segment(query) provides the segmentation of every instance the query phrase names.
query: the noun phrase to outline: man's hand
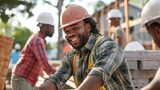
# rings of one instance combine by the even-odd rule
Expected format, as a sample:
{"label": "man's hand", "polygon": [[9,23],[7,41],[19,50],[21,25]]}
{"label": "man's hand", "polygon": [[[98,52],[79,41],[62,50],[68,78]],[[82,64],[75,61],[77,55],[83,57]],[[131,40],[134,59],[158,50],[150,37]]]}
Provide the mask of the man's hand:
{"label": "man's hand", "polygon": [[57,89],[54,83],[49,80],[47,80],[37,89],[40,90],[57,90]]}
{"label": "man's hand", "polygon": [[41,77],[45,79],[47,79],[49,77],[45,71],[42,71]]}

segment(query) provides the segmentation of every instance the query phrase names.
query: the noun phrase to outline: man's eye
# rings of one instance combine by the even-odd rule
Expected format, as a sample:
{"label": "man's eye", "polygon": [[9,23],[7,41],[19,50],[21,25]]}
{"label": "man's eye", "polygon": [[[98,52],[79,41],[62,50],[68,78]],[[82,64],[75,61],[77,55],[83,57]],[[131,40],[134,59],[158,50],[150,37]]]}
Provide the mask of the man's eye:
{"label": "man's eye", "polygon": [[73,30],[78,30],[80,28],[78,27],[74,27]]}

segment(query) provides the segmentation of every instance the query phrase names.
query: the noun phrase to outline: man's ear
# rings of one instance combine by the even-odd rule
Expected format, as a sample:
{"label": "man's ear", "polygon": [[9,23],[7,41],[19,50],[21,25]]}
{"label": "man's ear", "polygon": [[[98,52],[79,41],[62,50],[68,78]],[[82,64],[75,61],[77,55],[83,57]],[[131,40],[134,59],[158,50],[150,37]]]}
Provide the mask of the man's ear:
{"label": "man's ear", "polygon": [[159,27],[155,27],[154,29],[156,34],[158,34],[156,35],[160,37],[160,28]]}
{"label": "man's ear", "polygon": [[86,31],[89,32],[90,32],[91,28],[91,26],[88,22],[87,24],[85,24]]}

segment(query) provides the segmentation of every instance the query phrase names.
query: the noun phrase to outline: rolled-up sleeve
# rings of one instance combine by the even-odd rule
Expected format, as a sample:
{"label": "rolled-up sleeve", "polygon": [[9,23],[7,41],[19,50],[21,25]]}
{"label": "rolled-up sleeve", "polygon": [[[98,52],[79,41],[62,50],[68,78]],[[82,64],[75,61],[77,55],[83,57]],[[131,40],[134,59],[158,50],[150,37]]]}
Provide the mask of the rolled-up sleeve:
{"label": "rolled-up sleeve", "polygon": [[55,84],[58,90],[61,90],[64,85],[71,76],[72,74],[72,64],[71,64],[73,59],[73,55],[71,55],[67,53],[62,60],[62,63],[56,73],[50,76],[49,79],[50,80]]}

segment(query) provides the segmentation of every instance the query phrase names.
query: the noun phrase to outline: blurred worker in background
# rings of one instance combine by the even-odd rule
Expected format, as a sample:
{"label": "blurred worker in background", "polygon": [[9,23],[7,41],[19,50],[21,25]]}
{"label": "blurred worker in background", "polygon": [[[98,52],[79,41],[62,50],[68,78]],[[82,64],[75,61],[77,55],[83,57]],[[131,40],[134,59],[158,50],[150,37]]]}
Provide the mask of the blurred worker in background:
{"label": "blurred worker in background", "polygon": [[10,62],[7,76],[7,80],[8,82],[6,83],[10,84],[11,82],[11,74],[12,74],[11,70],[13,67],[17,62],[19,60],[21,51],[20,52],[21,47],[19,43],[16,43],[14,46],[14,48],[11,53],[10,58],[11,58]]}
{"label": "blurred worker in background", "polygon": [[70,44],[64,39],[62,37],[60,40],[60,44],[61,43],[63,47],[63,51],[61,55],[61,60],[63,57],[71,48]]}
{"label": "blurred worker in background", "polygon": [[60,29],[64,30],[65,36],[65,37],[68,42],[73,48],[74,49],[72,49],[66,53],[62,60],[62,63],[56,73],[51,75],[39,88],[39,90],[62,90],[63,87],[67,81],[72,75],[74,78],[74,82],[76,86],[77,90],[133,90],[131,79],[131,75],[124,56],[122,48],[114,41],[111,39],[106,38],[102,36],[96,26],[96,22],[91,17],[88,13],[85,8],[79,5],[75,4],[70,4],[65,7],[65,8],[61,15],[60,22],[61,20],[61,25]]}
{"label": "blurred worker in background", "polygon": [[11,54],[11,64],[16,64],[20,56],[20,54],[21,50],[20,52],[21,47],[19,43],[16,43],[14,47],[14,49]]}
{"label": "blurred worker in background", "polygon": [[109,24],[111,28],[111,32],[109,37],[110,37],[118,42],[119,45],[124,49],[127,43],[126,35],[125,32],[121,26],[122,21],[123,17],[122,19],[122,13],[117,9],[112,9],[108,14],[108,15],[107,19]]}
{"label": "blurred worker in background", "polygon": [[[144,7],[141,13],[142,23],[143,27],[145,27],[148,32],[152,37],[156,45],[160,48],[160,0],[149,0],[147,4]],[[143,88],[140,90],[160,90],[160,67],[157,71],[157,72],[155,76],[151,82]]]}
{"label": "blurred worker in background", "polygon": [[54,32],[54,22],[53,18],[51,14],[47,12],[44,12],[40,13],[37,19],[38,25],[37,25],[40,29],[41,30],[31,36],[26,43],[23,49],[22,49],[19,61],[18,61],[12,70],[12,89],[15,90],[35,90],[35,85],[37,81],[39,76],[40,76],[42,72],[42,68],[49,76],[49,74],[53,74],[56,70],[49,65],[46,50],[46,41],[45,39],[47,36],[52,37],[52,36]]}

